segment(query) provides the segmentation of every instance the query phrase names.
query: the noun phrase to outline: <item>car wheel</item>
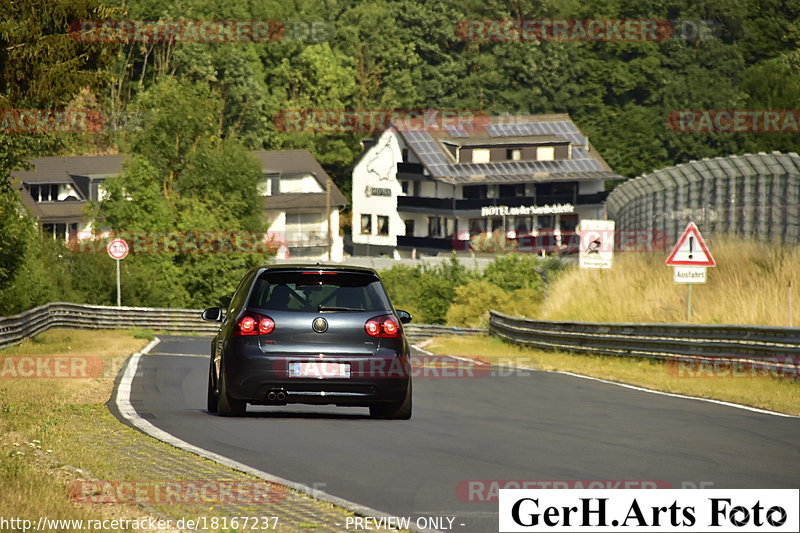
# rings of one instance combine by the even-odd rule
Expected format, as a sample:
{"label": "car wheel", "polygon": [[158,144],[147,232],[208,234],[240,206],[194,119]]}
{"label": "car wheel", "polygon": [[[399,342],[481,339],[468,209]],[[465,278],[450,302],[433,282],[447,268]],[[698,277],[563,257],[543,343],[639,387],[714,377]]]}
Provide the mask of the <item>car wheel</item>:
{"label": "car wheel", "polygon": [[224,365],[222,365],[222,370],[219,379],[219,391],[217,400],[217,412],[219,416],[228,417],[234,417],[243,416],[246,411],[246,401],[234,399],[228,395],[226,374],[224,370]]}
{"label": "car wheel", "polygon": [[215,389],[213,377],[214,366],[213,365],[213,358],[209,366],[207,397],[207,408],[208,412],[213,413],[217,413],[218,409],[218,395]]}
{"label": "car wheel", "polygon": [[369,408],[371,417],[376,418],[404,420],[410,419],[412,415],[412,388],[411,381],[409,381],[407,392],[403,400],[396,402],[371,404]]}

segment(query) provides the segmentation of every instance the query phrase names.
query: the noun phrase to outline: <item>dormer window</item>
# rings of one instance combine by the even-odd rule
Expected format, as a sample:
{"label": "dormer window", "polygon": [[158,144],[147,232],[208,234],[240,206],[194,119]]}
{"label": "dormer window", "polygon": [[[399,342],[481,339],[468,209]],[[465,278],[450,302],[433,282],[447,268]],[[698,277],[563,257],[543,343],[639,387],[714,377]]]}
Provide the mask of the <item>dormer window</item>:
{"label": "dormer window", "polygon": [[71,184],[58,183],[54,184],[31,184],[27,185],[28,191],[35,202],[75,201],[80,199],[78,194],[75,189]]}
{"label": "dormer window", "polygon": [[472,163],[486,163],[490,162],[490,149],[486,148],[474,148],[472,155]]}
{"label": "dormer window", "polygon": [[555,160],[555,147],[551,146],[539,146],[536,150],[536,159],[539,161],[551,161]]}

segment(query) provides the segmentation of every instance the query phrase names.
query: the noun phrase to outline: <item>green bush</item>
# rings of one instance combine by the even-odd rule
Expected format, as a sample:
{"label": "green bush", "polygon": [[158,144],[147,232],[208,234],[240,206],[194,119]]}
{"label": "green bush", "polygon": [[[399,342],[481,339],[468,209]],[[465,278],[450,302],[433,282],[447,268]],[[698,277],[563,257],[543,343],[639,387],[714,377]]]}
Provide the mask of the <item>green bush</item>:
{"label": "green bush", "polygon": [[457,287],[453,303],[446,314],[446,320],[449,325],[465,327],[488,327],[489,309],[496,310],[514,316],[533,317],[537,315],[542,299],[542,291],[526,288],[507,291],[496,285],[485,280],[479,280]]}
{"label": "green bush", "polygon": [[454,255],[447,261],[433,266],[427,265],[412,267],[397,265],[380,273],[381,277],[394,306],[409,311],[414,317],[414,322],[430,324],[445,324],[447,312],[454,299],[457,287],[477,278],[478,274],[462,265]]}
{"label": "green bush", "polygon": [[515,253],[506,255],[498,256],[494,262],[487,266],[483,273],[483,279],[507,291],[526,288],[541,291],[544,287],[544,281],[542,273],[552,261],[540,258],[533,254]]}
{"label": "green bush", "polygon": [[394,306],[411,312],[416,323],[445,324],[470,327],[475,326],[485,327],[488,323],[488,310],[493,309],[512,315],[536,318],[546,287],[565,267],[561,260],[554,258],[540,258],[531,254],[515,254],[501,255],[481,273],[467,268],[454,255],[449,261],[433,266],[421,266],[413,267],[397,265],[380,273]]}

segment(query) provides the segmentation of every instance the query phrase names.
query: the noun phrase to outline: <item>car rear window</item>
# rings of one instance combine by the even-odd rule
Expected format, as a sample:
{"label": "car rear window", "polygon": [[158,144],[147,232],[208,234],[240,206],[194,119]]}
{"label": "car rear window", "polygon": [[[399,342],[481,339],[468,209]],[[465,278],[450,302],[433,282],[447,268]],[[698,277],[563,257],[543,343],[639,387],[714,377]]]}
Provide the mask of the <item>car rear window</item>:
{"label": "car rear window", "polygon": [[324,273],[280,272],[265,272],[255,282],[248,306],[283,311],[303,311],[310,312],[346,310],[351,311],[389,311],[391,307],[378,278],[369,274],[329,272]]}

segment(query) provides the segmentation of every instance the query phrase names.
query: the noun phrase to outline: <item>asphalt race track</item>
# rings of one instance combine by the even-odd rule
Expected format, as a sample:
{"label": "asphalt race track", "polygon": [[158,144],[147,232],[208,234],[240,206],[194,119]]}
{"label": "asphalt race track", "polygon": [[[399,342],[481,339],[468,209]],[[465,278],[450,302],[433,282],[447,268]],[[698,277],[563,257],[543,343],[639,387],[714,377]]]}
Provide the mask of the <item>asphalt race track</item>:
{"label": "asphalt race track", "polygon": [[[710,488],[797,488],[800,484],[800,419],[779,417],[706,402],[664,396],[556,373],[503,371],[496,375],[469,379],[419,378],[414,381],[414,413],[411,421],[371,420],[366,409],[304,406],[250,407],[246,418],[224,419],[205,412],[209,338],[165,336],[152,353],[141,358],[130,398],[138,413],[156,426],[184,441],[276,475],[396,516],[454,516],[453,531],[485,532],[497,530],[497,503],[480,501],[487,491],[477,490],[470,496],[467,480],[659,480],[677,488],[703,486]],[[204,357],[179,357],[158,354],[200,354]]]}

